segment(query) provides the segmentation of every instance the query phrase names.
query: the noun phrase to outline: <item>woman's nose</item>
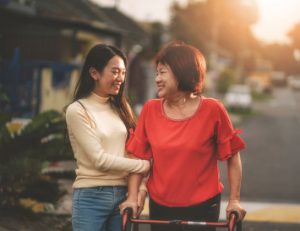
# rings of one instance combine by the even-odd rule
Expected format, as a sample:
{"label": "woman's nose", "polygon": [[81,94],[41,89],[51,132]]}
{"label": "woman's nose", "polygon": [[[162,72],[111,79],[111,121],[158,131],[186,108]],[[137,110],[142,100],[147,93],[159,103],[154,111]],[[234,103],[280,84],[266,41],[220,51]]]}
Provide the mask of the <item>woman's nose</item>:
{"label": "woman's nose", "polygon": [[116,79],[116,80],[120,82],[124,82],[125,78],[125,75],[121,73],[120,74],[119,73]]}
{"label": "woman's nose", "polygon": [[160,80],[160,75],[158,73],[155,78],[155,82],[159,82]]}

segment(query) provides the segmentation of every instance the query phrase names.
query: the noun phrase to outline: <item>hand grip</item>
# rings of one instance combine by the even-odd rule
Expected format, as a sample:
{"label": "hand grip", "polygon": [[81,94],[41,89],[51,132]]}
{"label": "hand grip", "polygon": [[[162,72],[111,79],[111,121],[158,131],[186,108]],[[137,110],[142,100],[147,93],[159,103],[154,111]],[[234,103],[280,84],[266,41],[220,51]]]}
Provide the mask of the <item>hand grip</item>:
{"label": "hand grip", "polygon": [[236,211],[231,211],[229,215],[229,221],[228,225],[229,227],[229,231],[234,231],[234,228],[237,231],[242,231],[242,222],[237,220],[239,219],[239,213]]}

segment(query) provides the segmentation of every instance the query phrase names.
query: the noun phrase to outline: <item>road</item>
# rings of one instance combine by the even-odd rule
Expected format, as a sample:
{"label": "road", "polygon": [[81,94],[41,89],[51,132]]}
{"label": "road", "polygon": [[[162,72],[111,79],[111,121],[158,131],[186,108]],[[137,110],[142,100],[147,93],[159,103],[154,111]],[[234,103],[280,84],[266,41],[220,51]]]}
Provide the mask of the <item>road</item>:
{"label": "road", "polygon": [[[278,88],[273,91],[272,99],[256,104],[255,109],[258,114],[242,123],[243,137],[247,144],[246,150],[242,152],[243,172],[243,179],[242,196],[244,200],[271,202],[281,202],[300,203],[300,179],[299,181],[300,172],[300,92],[292,91],[288,88]],[[223,181],[226,182],[225,178],[226,174],[223,168],[222,170]]]}

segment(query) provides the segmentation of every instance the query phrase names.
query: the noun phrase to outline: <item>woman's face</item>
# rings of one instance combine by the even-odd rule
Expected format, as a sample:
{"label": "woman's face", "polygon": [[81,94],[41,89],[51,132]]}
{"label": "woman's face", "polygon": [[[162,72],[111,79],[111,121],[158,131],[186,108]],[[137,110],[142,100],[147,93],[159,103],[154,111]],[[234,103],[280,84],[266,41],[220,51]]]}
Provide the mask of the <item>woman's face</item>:
{"label": "woman's face", "polygon": [[175,77],[171,69],[168,65],[166,65],[159,63],[157,66],[157,74],[155,80],[157,87],[157,93],[159,98],[164,98],[170,96],[174,95],[173,94],[178,92],[178,82]]}
{"label": "woman's face", "polygon": [[103,97],[107,97],[111,95],[116,95],[119,93],[121,85],[125,80],[126,69],[125,64],[122,58],[118,56],[113,56],[110,60],[102,72],[97,71],[95,68],[91,68],[93,69],[89,71],[92,77],[95,81],[95,85],[94,92]]}

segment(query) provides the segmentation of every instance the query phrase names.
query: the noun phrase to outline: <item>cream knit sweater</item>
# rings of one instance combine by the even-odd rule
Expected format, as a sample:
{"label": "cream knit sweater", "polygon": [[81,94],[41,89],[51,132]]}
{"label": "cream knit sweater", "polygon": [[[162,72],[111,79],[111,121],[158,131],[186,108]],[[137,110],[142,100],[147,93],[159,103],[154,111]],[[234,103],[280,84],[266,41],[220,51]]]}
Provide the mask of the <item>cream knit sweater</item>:
{"label": "cream knit sweater", "polygon": [[83,105],[76,101],[69,105],[66,112],[66,119],[70,141],[77,164],[76,174],[77,176],[73,188],[103,186],[116,186],[127,185],[127,175],[130,173],[139,173],[147,171],[150,166],[148,161],[143,160],[131,159],[125,158],[125,145],[127,134],[125,125],[119,117],[117,113],[111,107],[108,98],[104,98],[99,96],[92,92],[88,97],[80,100]]}

